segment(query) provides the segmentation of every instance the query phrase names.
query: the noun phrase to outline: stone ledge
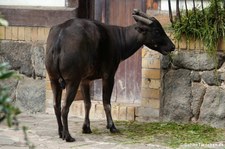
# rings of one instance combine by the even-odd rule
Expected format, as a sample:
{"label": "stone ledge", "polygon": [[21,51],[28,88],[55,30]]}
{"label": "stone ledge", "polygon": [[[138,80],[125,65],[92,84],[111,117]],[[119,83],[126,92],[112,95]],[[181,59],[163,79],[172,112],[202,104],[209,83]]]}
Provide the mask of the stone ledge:
{"label": "stone ledge", "polygon": [[[126,104],[112,103],[112,116],[114,120],[123,120],[132,121],[136,120],[141,121],[145,121],[147,120],[154,121],[158,120],[159,116],[159,109],[155,109],[150,107],[140,107],[140,105],[128,104]],[[106,119],[106,118],[102,102],[94,101],[92,101],[92,107],[90,111],[90,119],[95,119],[93,120],[100,119]],[[71,106],[70,115],[75,116],[82,118],[84,118],[84,105],[83,101],[75,101]]]}
{"label": "stone ledge", "polygon": [[[135,119],[135,105],[129,104],[125,104],[113,103],[111,104],[112,112],[112,116],[114,120],[127,120],[134,121]],[[102,102],[96,101],[92,101],[92,106],[90,112],[90,119],[104,119],[106,118],[103,105]],[[74,101],[72,105],[71,106],[70,113],[71,115],[79,117],[84,118],[85,114],[84,108],[84,104],[83,101]]]}

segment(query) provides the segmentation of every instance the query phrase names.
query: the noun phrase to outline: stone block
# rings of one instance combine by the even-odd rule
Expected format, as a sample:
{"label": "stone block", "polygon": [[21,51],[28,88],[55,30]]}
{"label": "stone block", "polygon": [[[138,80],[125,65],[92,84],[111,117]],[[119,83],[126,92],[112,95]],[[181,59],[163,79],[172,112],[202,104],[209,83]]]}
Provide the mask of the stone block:
{"label": "stone block", "polygon": [[50,28],[44,28],[44,34],[45,40],[43,41],[47,41],[48,33],[49,35]]}
{"label": "stone block", "polygon": [[220,86],[222,82],[223,81],[219,78],[221,78],[220,75],[220,73],[215,71],[206,71],[202,73],[202,78],[207,84],[213,86],[211,85]]}
{"label": "stone block", "polygon": [[17,98],[15,104],[19,107],[21,111],[25,111],[33,113],[38,112],[44,112],[45,108],[45,101],[46,97],[45,86],[45,81],[43,80],[35,80],[24,76],[24,78],[19,81],[17,89]]}
{"label": "stone block", "polygon": [[150,107],[136,107],[135,110],[135,117],[137,118],[134,118],[138,121],[155,121],[159,119],[159,109],[154,109]]}
{"label": "stone block", "polygon": [[191,70],[179,69],[177,70],[171,70],[167,72],[164,76],[163,84],[162,89],[161,103],[160,110],[163,121],[167,121],[189,122],[189,121],[193,115],[192,112],[190,105],[191,105],[191,96],[192,98],[191,89],[191,76],[190,78]]}
{"label": "stone block", "polygon": [[199,73],[200,72],[194,71],[192,71],[191,74],[191,80],[194,82],[200,82],[201,81],[201,77]]}
{"label": "stone block", "polygon": [[25,28],[23,27],[18,27],[18,40],[23,41],[25,40]]}
{"label": "stone block", "polygon": [[135,107],[129,106],[127,108],[127,115],[126,120],[130,121],[134,121],[135,119]]}
{"label": "stone block", "polygon": [[8,89],[9,97],[14,101],[15,101],[17,96],[17,92],[16,90],[18,86],[19,80],[18,80],[14,78],[10,78],[10,79],[1,80],[0,82],[0,86],[1,90],[3,86],[3,88],[7,88]]}
{"label": "stone block", "polygon": [[120,105],[119,108],[119,117],[118,115],[119,120],[126,120],[127,118],[127,107],[125,106]]}
{"label": "stone block", "polygon": [[37,31],[38,29],[37,34],[38,37],[37,38],[38,41],[45,41],[46,37],[45,36],[45,29],[42,27],[38,27]]}
{"label": "stone block", "polygon": [[21,73],[26,75],[27,76],[35,78],[36,77],[45,77],[45,73],[44,58],[45,56],[44,43],[41,43],[35,44],[23,42],[11,41],[2,41],[0,44],[1,48],[0,51],[4,54],[0,55],[1,62],[7,62],[11,65],[11,69],[17,70]]}
{"label": "stone block", "polygon": [[90,119],[95,119],[95,111],[96,103],[94,102],[93,101],[91,106],[90,113],[89,117],[90,115]]}
{"label": "stone block", "polygon": [[142,88],[149,88],[151,80],[150,78],[142,78],[142,82],[141,85],[142,83]]}
{"label": "stone block", "polygon": [[144,98],[142,98],[141,105],[141,106],[146,107],[150,107],[155,109],[159,109],[160,107],[160,100],[158,99]]}
{"label": "stone block", "polygon": [[74,101],[71,106],[70,109],[70,115],[73,115],[79,117],[84,117],[84,113],[85,115],[84,110],[84,106],[83,102],[79,101]]}
{"label": "stone block", "polygon": [[144,88],[143,87],[141,92],[142,98],[150,98],[159,99],[160,95],[160,90],[158,89]]}
{"label": "stone block", "polygon": [[149,100],[151,99],[149,98],[142,98],[141,101],[141,106],[149,107],[150,105]]}
{"label": "stone block", "polygon": [[18,27],[12,27],[11,26],[12,30],[11,36],[12,35],[11,39],[14,40],[18,40]]}
{"label": "stone block", "polygon": [[44,62],[45,60],[45,54],[44,43],[39,43],[37,44],[33,44],[30,50],[31,50],[31,60],[33,68],[33,76],[36,77],[36,76],[39,77],[45,77],[45,73],[46,71],[44,63],[46,62]]}
{"label": "stone block", "polygon": [[225,90],[222,88],[214,86],[209,86],[206,91],[202,105],[200,110],[199,121],[200,123],[209,124],[212,126],[217,127],[225,128],[225,119],[224,121],[225,115]]}
{"label": "stone block", "polygon": [[188,51],[184,52],[185,51],[174,52],[173,54],[173,65],[177,67],[186,69],[200,71],[204,71],[211,70],[216,68],[220,68],[225,60],[223,54],[218,54],[218,63],[216,63],[214,59],[206,53],[200,52],[193,52]]}
{"label": "stone block", "polygon": [[154,109],[159,109],[160,107],[160,100],[158,99],[150,99],[149,102],[150,107]]}
{"label": "stone block", "polygon": [[0,27],[0,39],[5,39],[5,27],[1,26]]}
{"label": "stone block", "polygon": [[153,57],[149,58],[143,58],[142,61],[142,68],[153,68],[160,69],[160,59],[152,58]]}
{"label": "stone block", "polygon": [[159,80],[151,79],[149,86],[149,88],[156,89],[160,89],[161,85],[161,81]]}
{"label": "stone block", "polygon": [[115,120],[119,120],[119,106],[115,104],[112,104],[112,109],[111,110],[112,114],[112,118]]}
{"label": "stone block", "polygon": [[161,69],[169,69],[171,65],[172,61],[171,57],[168,55],[166,56],[162,56],[161,59],[161,63],[160,61],[161,67]]}
{"label": "stone block", "polygon": [[10,27],[5,27],[5,39],[7,40],[11,40],[12,38],[12,28]]}
{"label": "stone block", "polygon": [[21,73],[26,75],[27,76],[32,76],[33,70],[32,62],[31,60],[31,56],[32,54],[30,48],[31,50],[32,45],[29,43],[18,42],[8,41],[3,41],[0,43],[1,45],[1,49],[0,49],[2,53],[5,53],[1,56],[3,60],[3,62],[8,62],[11,66],[12,69],[17,70]]}
{"label": "stone block", "polygon": [[95,111],[95,119],[105,119],[105,115],[104,108],[102,104],[96,104]]}
{"label": "stone block", "polygon": [[220,75],[220,80],[225,81],[225,72],[221,72]]}
{"label": "stone block", "polygon": [[200,112],[200,110],[204,97],[206,91],[206,87],[202,84],[198,83],[193,83],[192,86],[192,97],[191,106],[192,112],[194,116],[195,120],[197,120],[199,116]]}
{"label": "stone block", "polygon": [[160,70],[158,69],[142,69],[142,78],[147,78],[156,79],[160,79]]}
{"label": "stone block", "polygon": [[38,40],[38,27],[32,27],[31,30],[31,41],[33,41],[33,42]]}
{"label": "stone block", "polygon": [[25,27],[24,30],[24,37],[25,41],[31,41],[31,27]]}

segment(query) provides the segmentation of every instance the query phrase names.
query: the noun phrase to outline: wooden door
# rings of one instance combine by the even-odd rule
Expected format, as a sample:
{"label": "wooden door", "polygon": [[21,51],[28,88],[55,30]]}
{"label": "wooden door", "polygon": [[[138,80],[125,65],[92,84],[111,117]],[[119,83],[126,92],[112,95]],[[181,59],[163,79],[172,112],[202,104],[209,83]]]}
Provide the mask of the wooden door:
{"label": "wooden door", "polygon": [[[121,103],[140,103],[141,95],[141,50],[138,50],[135,54],[126,60],[121,63],[116,74],[115,81],[114,89],[113,90],[112,101],[118,102]],[[132,13],[134,8],[141,9],[142,11],[145,7],[145,0],[95,0],[95,3],[94,18],[101,21],[112,25],[127,26],[132,24],[136,22],[132,19]],[[98,80],[94,82],[92,95],[93,95],[95,100],[101,100],[102,98],[102,91],[101,80]]]}

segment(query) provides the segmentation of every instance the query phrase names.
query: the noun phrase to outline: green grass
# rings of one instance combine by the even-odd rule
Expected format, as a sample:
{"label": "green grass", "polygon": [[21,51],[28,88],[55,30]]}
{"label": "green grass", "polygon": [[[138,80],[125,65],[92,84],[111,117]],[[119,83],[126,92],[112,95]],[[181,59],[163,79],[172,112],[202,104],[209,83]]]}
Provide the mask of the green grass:
{"label": "green grass", "polygon": [[213,143],[225,140],[225,130],[223,129],[217,129],[206,125],[190,124],[180,124],[169,122],[171,123],[149,123],[131,122],[117,121],[116,124],[120,132],[118,135],[125,139],[121,139],[119,140],[123,143],[150,143],[167,146],[172,147],[177,147],[183,144],[191,144],[195,143],[206,144]]}

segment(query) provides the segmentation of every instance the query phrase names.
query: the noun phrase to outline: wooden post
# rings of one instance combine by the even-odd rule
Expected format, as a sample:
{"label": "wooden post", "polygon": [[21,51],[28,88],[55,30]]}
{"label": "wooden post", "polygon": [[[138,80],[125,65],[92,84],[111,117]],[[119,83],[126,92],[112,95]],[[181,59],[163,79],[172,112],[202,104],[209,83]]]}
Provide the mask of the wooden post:
{"label": "wooden post", "polygon": [[170,22],[173,23],[173,19],[171,5],[171,0],[168,0],[169,14]]}
{"label": "wooden post", "polygon": [[204,9],[204,7],[203,0],[201,0],[201,4],[203,15],[204,16],[205,16]]}
{"label": "wooden post", "polygon": [[176,0],[176,15],[180,22],[181,22],[181,19],[179,5],[179,0]]}
{"label": "wooden post", "polygon": [[94,19],[94,8],[95,0],[79,0],[78,14],[78,18],[81,18]]}
{"label": "wooden post", "polygon": [[185,3],[186,15],[188,19],[188,11],[187,4],[187,0],[185,0]]}
{"label": "wooden post", "polygon": [[100,21],[102,21],[103,5],[103,1],[105,0],[98,0],[96,1],[95,2],[95,14],[94,19]]}

